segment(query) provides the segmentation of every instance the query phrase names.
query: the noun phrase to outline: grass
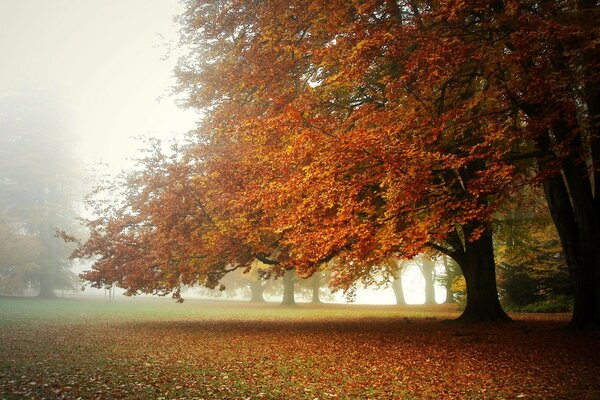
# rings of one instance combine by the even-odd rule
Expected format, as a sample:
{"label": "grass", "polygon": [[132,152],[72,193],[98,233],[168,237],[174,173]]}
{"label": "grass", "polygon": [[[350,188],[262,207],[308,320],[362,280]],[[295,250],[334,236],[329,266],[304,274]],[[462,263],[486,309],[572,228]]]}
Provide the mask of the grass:
{"label": "grass", "polygon": [[168,299],[146,299],[124,300],[108,304],[100,300],[66,299],[43,301],[35,299],[0,298],[0,398],[5,399],[420,399],[521,399],[598,398],[600,391],[600,336],[598,332],[570,332],[563,329],[569,315],[518,314],[512,324],[467,326],[442,322],[459,314],[452,307],[331,305],[283,307],[274,304],[252,305],[244,303],[187,301],[179,305]]}

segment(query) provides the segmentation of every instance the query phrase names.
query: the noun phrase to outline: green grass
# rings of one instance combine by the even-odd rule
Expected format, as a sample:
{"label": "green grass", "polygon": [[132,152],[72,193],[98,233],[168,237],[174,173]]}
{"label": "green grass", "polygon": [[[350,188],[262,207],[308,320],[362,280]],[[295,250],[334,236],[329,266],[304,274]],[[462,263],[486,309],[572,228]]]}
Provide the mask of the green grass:
{"label": "green grass", "polygon": [[275,304],[253,305],[246,303],[189,300],[180,305],[169,299],[121,299],[113,303],[87,299],[59,299],[50,301],[16,298],[0,298],[0,399],[395,399],[470,398],[474,399],[553,398],[596,398],[600,389],[599,360],[590,356],[592,350],[600,349],[600,341],[597,332],[576,333],[577,337],[562,329],[569,315],[553,315],[552,318],[520,316],[521,321],[504,325],[461,326],[442,322],[459,314],[453,307],[331,305],[284,307]]}
{"label": "green grass", "polygon": [[114,302],[109,303],[100,298],[60,298],[44,301],[33,298],[4,297],[0,299],[0,322],[21,320],[25,321],[50,322],[56,318],[61,323],[94,323],[99,318],[116,322],[178,320],[256,320],[265,321],[288,320],[311,320],[377,318],[403,317],[412,318],[453,318],[457,316],[457,310],[451,306],[405,306],[400,308],[395,306],[381,306],[330,304],[313,305],[300,303],[292,307],[283,307],[276,303],[253,304],[248,302],[187,300],[181,305],[168,298],[121,298]]}

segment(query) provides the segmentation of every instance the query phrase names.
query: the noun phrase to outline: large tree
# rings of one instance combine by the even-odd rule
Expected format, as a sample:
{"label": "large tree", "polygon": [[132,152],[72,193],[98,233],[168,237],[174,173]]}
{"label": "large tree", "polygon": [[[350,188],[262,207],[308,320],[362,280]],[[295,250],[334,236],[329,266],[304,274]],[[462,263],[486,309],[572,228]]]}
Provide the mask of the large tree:
{"label": "large tree", "polygon": [[76,230],[78,225],[76,218],[82,185],[81,165],[75,154],[74,133],[65,119],[65,113],[50,96],[40,93],[11,94],[0,99],[0,227],[3,237],[0,249],[0,273],[1,285],[11,293],[22,293],[25,288],[37,289],[42,297],[52,297],[55,289],[73,289],[79,280],[70,270],[68,259],[70,248],[54,234],[57,229]]}
{"label": "large tree", "polygon": [[429,246],[455,259],[464,274],[468,293],[464,319],[506,319],[498,303],[492,241],[493,210],[530,175],[522,160],[534,158],[576,285],[574,324],[582,325],[598,319],[598,213],[594,182],[598,182],[596,162],[598,124],[597,1],[550,2],[480,0],[472,2],[399,2],[392,0],[314,2],[286,1],[255,2],[225,0],[221,1],[190,1],[184,18],[184,40],[193,50],[178,72],[182,89],[189,92],[189,105],[208,111],[202,130],[215,149],[214,170],[226,176],[233,172],[244,183],[232,190],[229,204],[267,230],[272,227],[278,244],[290,247],[296,268],[311,270],[319,259],[336,251],[348,259],[345,277],[349,283],[365,272],[363,266],[394,252],[410,256]]}
{"label": "large tree", "polygon": [[509,187],[514,169],[502,158],[512,147],[501,135],[515,124],[501,111],[485,119],[472,118],[489,100],[477,73],[479,66],[473,59],[473,49],[462,47],[458,53],[441,38],[443,31],[438,20],[451,11],[414,2],[401,8],[396,2],[300,2],[190,1],[184,18],[184,38],[194,49],[178,71],[182,89],[189,91],[189,105],[208,110],[201,130],[214,154],[208,166],[220,180],[232,180],[241,184],[227,188],[227,205],[246,221],[261,227],[282,247],[290,250],[283,261],[305,273],[313,271],[322,259],[335,255],[346,259],[345,270],[337,274],[338,284],[348,286],[359,277],[370,272],[364,265],[374,265],[394,253],[411,257],[430,246],[453,257],[463,269],[470,290],[464,319],[506,319],[497,298],[490,220],[495,207],[501,202]]}

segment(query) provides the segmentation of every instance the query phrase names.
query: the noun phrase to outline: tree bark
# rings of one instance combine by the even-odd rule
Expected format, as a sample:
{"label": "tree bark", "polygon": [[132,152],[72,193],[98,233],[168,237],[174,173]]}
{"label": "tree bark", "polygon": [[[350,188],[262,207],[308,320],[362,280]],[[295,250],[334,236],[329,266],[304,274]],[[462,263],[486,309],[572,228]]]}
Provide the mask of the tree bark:
{"label": "tree bark", "polygon": [[251,297],[250,301],[253,302],[265,302],[264,295],[263,297],[264,291],[263,281],[262,281],[258,279],[256,280],[251,280],[250,283]]}
{"label": "tree bark", "polygon": [[[572,155],[562,160],[559,171],[549,174],[543,182],[544,192],[550,213],[560,238],[568,268],[574,287],[574,307],[570,326],[579,329],[587,327],[600,325],[600,214],[597,208],[590,182],[586,171],[582,169]],[[564,120],[556,123],[553,127],[553,135],[560,141],[568,136],[570,128]],[[538,137],[537,145],[547,154],[551,154],[550,135]],[[539,157],[537,161],[541,171],[551,170],[546,157]]]}
{"label": "tree bark", "polygon": [[[467,303],[463,313],[459,316],[458,321],[470,322],[493,321],[509,321],[510,317],[505,313],[500,304],[498,295],[491,229],[487,228],[477,241],[467,241],[464,245],[464,251],[455,253],[454,257],[462,271],[466,282],[467,290]],[[464,237],[470,237],[470,229],[466,228]]]}
{"label": "tree bark", "polygon": [[319,296],[319,292],[321,285],[320,272],[316,271],[311,278],[311,282],[312,296],[311,303],[316,304],[321,303],[320,297]]}
{"label": "tree bark", "polygon": [[429,256],[425,255],[420,259],[419,267],[424,278],[425,282],[425,304],[429,305],[436,304],[435,295],[434,279],[435,271],[435,263]]}
{"label": "tree bark", "polygon": [[[454,293],[452,289],[452,284],[448,278],[446,278],[446,294],[444,302],[446,304],[455,302]],[[447,255],[443,254],[442,258],[444,265],[446,277],[450,275],[451,271],[448,263],[447,256]]]}
{"label": "tree bark", "polygon": [[590,219],[584,221],[577,217],[573,206],[577,201],[570,197],[562,175],[554,174],[544,181],[544,192],[551,215],[558,232],[574,287],[574,307],[570,326],[577,328],[583,328],[587,326],[600,324],[598,294],[598,268],[600,264],[599,243],[597,228],[590,231]]}
{"label": "tree bark", "polygon": [[283,296],[281,304],[286,306],[295,305],[294,288],[295,284],[294,280],[295,276],[295,270],[291,269],[286,271],[282,278],[283,284]]}
{"label": "tree bark", "polygon": [[402,272],[401,270],[397,272],[397,277],[394,277],[392,283],[392,289],[393,289],[397,305],[406,305],[406,304],[402,283]]}

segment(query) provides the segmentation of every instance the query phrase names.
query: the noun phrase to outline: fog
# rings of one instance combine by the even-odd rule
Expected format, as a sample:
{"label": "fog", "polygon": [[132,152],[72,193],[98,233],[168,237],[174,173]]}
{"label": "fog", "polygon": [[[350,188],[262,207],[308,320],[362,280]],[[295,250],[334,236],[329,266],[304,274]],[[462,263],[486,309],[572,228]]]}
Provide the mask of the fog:
{"label": "fog", "polygon": [[88,163],[103,161],[115,170],[127,165],[127,159],[133,156],[138,145],[133,138],[142,135],[164,138],[180,137],[193,126],[196,116],[177,107],[175,98],[169,95],[173,84],[172,70],[177,58],[175,48],[179,34],[172,17],[181,10],[177,0],[127,0],[59,0],[50,2],[39,0],[3,0],[0,4],[0,53],[4,62],[0,71],[0,96],[32,91],[52,93],[52,100],[63,106],[73,128],[78,134],[81,157]]}

